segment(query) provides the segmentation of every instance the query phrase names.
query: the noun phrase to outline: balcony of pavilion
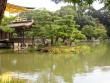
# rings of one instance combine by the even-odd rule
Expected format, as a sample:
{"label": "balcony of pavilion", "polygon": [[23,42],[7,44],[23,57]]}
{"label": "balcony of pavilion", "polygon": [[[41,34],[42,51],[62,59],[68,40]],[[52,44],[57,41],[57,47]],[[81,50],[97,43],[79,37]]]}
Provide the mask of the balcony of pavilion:
{"label": "balcony of pavilion", "polygon": [[28,20],[25,18],[20,18],[19,15],[21,13],[30,11],[35,8],[26,7],[18,6],[13,4],[9,4],[9,2],[6,7],[6,11],[8,11],[10,16],[10,14],[17,14],[16,19],[8,25],[10,28],[14,28],[15,32],[17,35],[17,37],[13,37],[13,33],[8,33],[1,30],[0,31],[0,43],[4,43],[2,42],[9,43],[21,43],[30,42],[31,38],[25,38],[24,35],[25,31],[26,31],[30,30],[32,26],[34,23],[34,21],[32,20]]}

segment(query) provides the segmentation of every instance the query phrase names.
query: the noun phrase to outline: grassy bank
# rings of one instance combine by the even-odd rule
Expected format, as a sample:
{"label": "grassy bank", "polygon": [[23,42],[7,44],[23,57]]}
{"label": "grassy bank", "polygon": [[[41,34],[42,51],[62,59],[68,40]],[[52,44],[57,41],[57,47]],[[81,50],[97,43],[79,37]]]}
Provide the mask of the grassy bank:
{"label": "grassy bank", "polygon": [[30,52],[34,52],[38,51],[42,53],[46,53],[55,54],[60,54],[64,53],[71,54],[78,54],[82,55],[80,54],[84,55],[90,52],[91,50],[89,46],[87,45],[80,45],[78,46],[73,46],[75,47],[67,46],[54,46],[44,47],[40,49],[30,48],[28,48],[29,53]]}

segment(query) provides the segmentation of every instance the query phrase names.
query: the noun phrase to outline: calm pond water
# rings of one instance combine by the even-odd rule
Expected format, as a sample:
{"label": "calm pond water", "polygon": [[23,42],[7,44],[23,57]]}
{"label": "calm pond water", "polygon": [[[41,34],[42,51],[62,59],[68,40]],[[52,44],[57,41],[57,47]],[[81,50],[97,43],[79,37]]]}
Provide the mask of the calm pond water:
{"label": "calm pond water", "polygon": [[81,55],[68,54],[54,55],[50,54],[32,53],[23,53],[25,54],[17,53],[11,53],[6,51],[5,53],[0,53],[0,83],[110,83],[110,43],[108,42],[106,43],[102,43],[100,44],[90,43],[86,45],[89,46],[91,50],[90,53],[84,55],[80,54]]}

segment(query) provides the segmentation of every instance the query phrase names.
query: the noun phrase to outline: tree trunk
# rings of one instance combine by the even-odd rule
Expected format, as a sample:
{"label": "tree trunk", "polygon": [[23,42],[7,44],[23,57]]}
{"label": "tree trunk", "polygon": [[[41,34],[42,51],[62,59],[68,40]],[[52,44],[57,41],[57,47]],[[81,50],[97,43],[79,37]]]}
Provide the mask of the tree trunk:
{"label": "tree trunk", "polygon": [[70,46],[72,46],[72,41],[70,41]]}
{"label": "tree trunk", "polygon": [[32,47],[34,47],[35,43],[35,37],[33,35],[32,40]]}
{"label": "tree trunk", "polygon": [[63,38],[63,43],[65,43],[66,37]]}
{"label": "tree trunk", "polygon": [[42,38],[42,41],[45,46],[45,38]]}
{"label": "tree trunk", "polygon": [[53,37],[51,37],[51,45],[53,45],[54,41]]}
{"label": "tree trunk", "polygon": [[55,43],[58,42],[59,38],[60,37],[56,37],[55,42]]}
{"label": "tree trunk", "polygon": [[7,0],[0,0],[0,22],[1,24],[1,20],[2,20],[5,9],[6,8]]}

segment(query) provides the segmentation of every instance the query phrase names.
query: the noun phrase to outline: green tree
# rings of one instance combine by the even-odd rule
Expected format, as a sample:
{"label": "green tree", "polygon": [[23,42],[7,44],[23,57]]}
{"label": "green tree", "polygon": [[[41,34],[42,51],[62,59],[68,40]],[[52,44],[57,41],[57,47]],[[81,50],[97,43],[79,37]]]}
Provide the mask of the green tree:
{"label": "green tree", "polygon": [[4,17],[2,20],[0,28],[1,29],[5,32],[6,32],[10,33],[14,31],[14,29],[12,28],[10,28],[9,23],[11,23],[11,21],[15,18],[13,17]]}
{"label": "green tree", "polygon": [[70,41],[73,42],[73,40],[80,40],[85,38],[84,34],[81,33],[78,29],[79,26],[78,26],[74,20],[74,18],[75,12],[71,10],[73,10],[73,7],[72,6],[68,6],[66,7],[62,7],[61,10],[56,11],[55,13],[51,12],[48,11],[44,9],[42,10],[36,10],[31,13],[33,14],[30,14],[30,18],[31,16],[35,21],[36,25],[37,23],[36,27],[38,28],[35,28],[40,30],[34,30],[34,27],[33,30],[30,32],[28,33],[32,33],[30,35],[31,37],[33,33],[35,37],[37,37],[41,38],[42,42],[45,44],[46,39],[51,40],[51,45],[52,45],[59,41],[59,37],[60,38],[64,41],[63,42],[67,41],[70,42]]}
{"label": "green tree", "polygon": [[107,37],[107,32],[104,26],[103,25],[93,26],[92,26],[87,25],[82,28],[82,33],[86,35],[86,36],[90,41],[92,38],[99,39],[103,39]]}
{"label": "green tree", "polygon": [[82,28],[82,32],[87,38],[87,39],[91,40],[92,38],[93,36],[94,38],[94,29],[96,29],[92,26],[87,25]]}
{"label": "green tree", "polygon": [[94,31],[94,37],[97,39],[103,39],[107,38],[107,31],[105,27],[101,24],[97,26],[96,27]]}

